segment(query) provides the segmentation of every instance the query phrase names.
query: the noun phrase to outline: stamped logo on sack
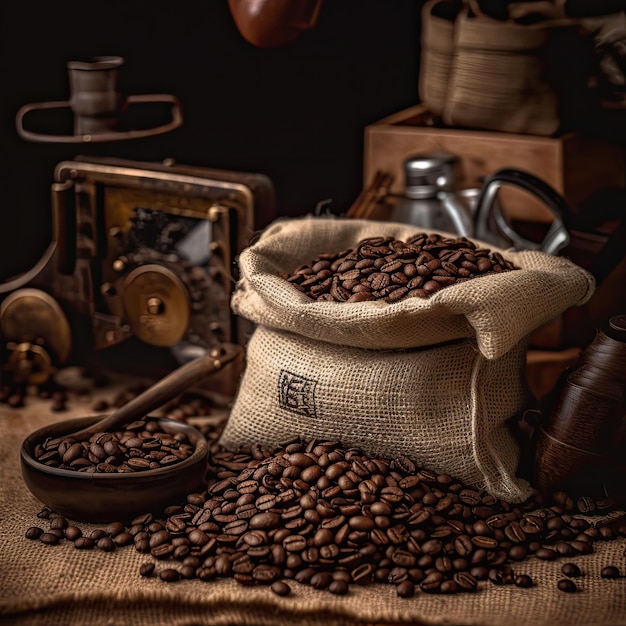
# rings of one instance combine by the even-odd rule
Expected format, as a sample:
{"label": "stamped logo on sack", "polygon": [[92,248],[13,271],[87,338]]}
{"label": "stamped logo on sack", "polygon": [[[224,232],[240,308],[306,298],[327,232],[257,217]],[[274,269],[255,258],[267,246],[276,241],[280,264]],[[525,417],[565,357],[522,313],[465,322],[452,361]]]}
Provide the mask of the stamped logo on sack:
{"label": "stamped logo on sack", "polygon": [[279,378],[278,388],[279,396],[279,406],[284,409],[307,417],[316,417],[315,402],[315,390],[317,381],[294,374],[285,370],[281,370]]}

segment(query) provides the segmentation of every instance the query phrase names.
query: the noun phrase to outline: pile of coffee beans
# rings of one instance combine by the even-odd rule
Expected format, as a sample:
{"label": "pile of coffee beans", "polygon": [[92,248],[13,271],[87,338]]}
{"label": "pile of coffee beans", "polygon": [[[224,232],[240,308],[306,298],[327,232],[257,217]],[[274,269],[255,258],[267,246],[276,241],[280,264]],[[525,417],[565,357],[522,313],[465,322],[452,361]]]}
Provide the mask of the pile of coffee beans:
{"label": "pile of coffee beans", "polygon": [[125,426],[123,430],[97,433],[91,436],[88,441],[77,441],[70,436],[54,438],[48,438],[34,447],[33,454],[37,461],[47,466],[63,469],[89,473],[126,473],[157,469],[178,463],[192,455],[195,446],[190,442],[185,433],[168,434],[159,430],[158,421],[148,420],[138,420]]}
{"label": "pile of coffee beans", "polygon": [[499,252],[477,247],[475,243],[464,237],[450,238],[439,235],[421,233],[405,241],[395,239],[391,237],[379,237],[363,239],[355,247],[337,253],[321,254],[309,264],[281,276],[311,298],[319,301],[354,302],[377,300],[395,302],[407,297],[427,297],[447,286],[485,274],[518,269],[514,264],[504,258]]}
{"label": "pile of coffee beans", "polygon": [[[151,558],[140,567],[140,576],[157,576],[165,582],[195,579],[233,578],[243,585],[268,585],[278,595],[289,595],[291,579],[338,595],[348,593],[351,586],[378,583],[393,585],[399,597],[410,597],[417,593],[451,594],[476,591],[482,583],[530,587],[536,584],[522,568],[529,557],[550,561],[593,553],[595,543],[626,535],[626,523],[594,525],[578,513],[607,512],[612,503],[584,498],[576,501],[560,491],[548,502],[537,496],[522,504],[511,504],[463,485],[451,476],[418,467],[408,458],[370,458],[357,449],[346,449],[336,442],[294,440],[282,444],[272,451],[255,444],[236,453],[222,450],[217,442],[222,426],[213,425],[202,431],[210,442],[210,478],[206,492],[188,494],[185,499],[164,509],[160,515],[146,513],[125,524],[116,522],[85,535],[76,525],[44,508],[39,517],[50,519],[50,529],[29,528],[25,536],[49,545],[67,539],[78,549],[96,548],[110,552],[127,545]],[[607,564],[605,577],[622,575],[614,564]],[[572,580],[558,587],[570,592]],[[577,572],[570,567],[563,575],[573,577]]]}

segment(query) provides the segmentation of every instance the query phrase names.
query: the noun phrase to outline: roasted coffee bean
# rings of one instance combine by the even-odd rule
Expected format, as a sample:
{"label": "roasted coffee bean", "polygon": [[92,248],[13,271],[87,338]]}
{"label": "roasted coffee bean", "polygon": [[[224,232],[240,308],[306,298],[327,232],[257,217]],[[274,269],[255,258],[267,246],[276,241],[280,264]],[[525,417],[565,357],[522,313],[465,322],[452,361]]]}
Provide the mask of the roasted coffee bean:
{"label": "roasted coffee bean", "polygon": [[574,540],[569,543],[574,552],[580,554],[590,554],[594,550],[593,546],[591,542]]}
{"label": "roasted coffee bean", "polygon": [[475,547],[484,549],[489,550],[495,550],[498,546],[498,541],[494,538],[482,535],[477,535],[473,537],[472,536],[471,541]]}
{"label": "roasted coffee bean", "polygon": [[477,579],[470,573],[466,571],[460,571],[453,574],[453,579],[457,586],[461,589],[465,591],[475,591],[477,588]]}
{"label": "roasted coffee bean", "polygon": [[49,529],[55,529],[62,530],[66,529],[69,524],[67,519],[63,517],[56,517],[50,521]]}
{"label": "roasted coffee bean", "polygon": [[[71,541],[75,541],[83,535],[82,530],[78,527],[74,525],[69,525],[64,531],[65,538]],[[131,541],[132,543],[132,536]]]}
{"label": "roasted coffee bean", "polygon": [[558,552],[560,556],[571,556],[576,554],[576,550],[568,543],[564,542],[558,542],[554,549]]}
{"label": "roasted coffee bean", "polygon": [[519,522],[521,528],[527,536],[530,535],[535,535],[542,532],[544,528],[544,523],[542,519],[536,516],[528,514],[530,515],[525,515]]}
{"label": "roasted coffee bean", "polygon": [[136,551],[142,553],[147,553],[151,551],[149,540],[148,538],[138,539],[140,540],[135,539],[134,544]]}
{"label": "roasted coffee bean", "polygon": [[504,529],[504,534],[511,542],[516,543],[523,543],[527,538],[526,534],[522,528],[519,522],[515,521],[511,521]]}
{"label": "roasted coffee bean", "polygon": [[172,554],[172,557],[177,560],[181,560],[187,556],[190,553],[191,549],[188,545],[180,545],[176,546]]}
{"label": "roasted coffee bean", "polygon": [[328,586],[328,591],[335,595],[346,595],[349,590],[349,583],[344,580],[333,579]]}
{"label": "roasted coffee bean", "polygon": [[517,587],[528,588],[533,586],[533,582],[532,578],[528,575],[524,574],[519,574],[514,577],[514,583]]}
{"label": "roasted coffee bean", "polygon": [[374,566],[370,563],[364,563],[352,570],[352,580],[357,584],[361,585],[368,584],[372,579],[374,571]]}
{"label": "roasted coffee bean", "polygon": [[454,594],[458,592],[459,588],[457,584],[454,580],[447,579],[447,580],[442,581],[440,588],[440,593],[445,594]]}
{"label": "roasted coffee bean", "polygon": [[563,564],[561,568],[561,572],[566,576],[571,577],[578,577],[582,576],[582,572],[580,568],[577,564],[568,562]]}
{"label": "roasted coffee bean", "polygon": [[278,581],[274,581],[271,585],[271,589],[274,594],[281,596],[288,596],[291,592],[291,587],[285,582],[280,580]]}
{"label": "roasted coffee bean", "polygon": [[585,514],[589,514],[594,512],[596,508],[596,504],[593,498],[588,497],[584,496],[579,498],[576,503],[577,508],[580,512]]}
{"label": "roasted coffee bean", "polygon": [[279,527],[281,519],[279,514],[266,511],[266,512],[255,514],[249,521],[249,529],[255,529],[267,530]]}
{"label": "roasted coffee bean", "polygon": [[38,519],[49,519],[51,513],[51,509],[47,507],[43,507],[37,514]]}
{"label": "roasted coffee bean", "polygon": [[34,540],[35,539],[39,539],[44,532],[42,528],[36,527],[31,527],[25,532],[25,537],[28,539]]}
{"label": "roasted coffee bean", "polygon": [[503,585],[507,584],[511,581],[509,576],[507,572],[501,568],[491,568],[488,573],[488,580],[497,585]]}
{"label": "roasted coffee bean", "polygon": [[105,552],[111,552],[115,550],[115,544],[112,538],[107,536],[101,538],[96,541],[96,546],[101,550]]}
{"label": "roasted coffee bean", "polygon": [[[230,534],[236,535],[240,535],[246,532],[248,528],[248,521],[241,519],[235,519],[235,520],[226,524],[223,529],[225,533]],[[194,543],[192,539],[190,534],[190,540]]]}
{"label": "roasted coffee bean", "polygon": [[620,572],[618,568],[614,566],[606,566],[601,569],[600,575],[602,578],[609,579],[616,579],[620,577]]}
{"label": "roasted coffee bean", "polygon": [[313,588],[318,589],[324,589],[328,588],[333,581],[332,576],[327,572],[323,571],[321,572],[317,572],[312,575],[309,581],[309,583]]}
{"label": "roasted coffee bean", "polygon": [[176,548],[170,543],[163,543],[149,549],[150,554],[157,559],[164,560],[169,559],[173,554]]}
{"label": "roasted coffee bean", "polygon": [[404,598],[410,598],[414,596],[415,592],[415,585],[413,581],[407,579],[397,584],[396,588],[396,592],[399,597]]}
{"label": "roasted coffee bean", "polygon": [[145,526],[150,524],[153,520],[153,515],[150,513],[146,513],[139,515],[132,520],[131,525],[134,526]]}
{"label": "roasted coffee bean", "polygon": [[488,577],[489,569],[485,566],[475,566],[470,568],[469,573],[473,576],[478,580],[486,580]]}
{"label": "roasted coffee bean", "polygon": [[125,530],[125,525],[120,522],[113,522],[107,526],[105,530],[109,536],[114,537],[119,534]]}
{"label": "roasted coffee bean", "polygon": [[570,579],[560,579],[557,583],[557,588],[561,591],[568,593],[573,593],[578,591],[577,585]]}
{"label": "roasted coffee bean", "polygon": [[92,530],[89,537],[95,541],[97,541],[102,538],[108,536],[105,530],[101,528],[99,528]]}
{"label": "roasted coffee bean", "polygon": [[535,556],[540,559],[545,560],[553,560],[557,558],[558,554],[556,551],[550,548],[540,548],[535,552]]}
{"label": "roasted coffee bean", "polygon": [[469,489],[462,489],[459,494],[459,500],[463,503],[471,506],[475,506],[481,501],[481,497],[479,492]]}
{"label": "roasted coffee bean", "polygon": [[189,580],[196,578],[196,570],[198,569],[190,565],[183,565],[180,570],[180,577],[184,579]]}
{"label": "roasted coffee bean", "polygon": [[425,592],[430,593],[436,593],[440,590],[443,579],[443,575],[439,572],[435,571],[427,575],[424,579],[419,585],[420,589]]}
{"label": "roasted coffee bean", "polygon": [[167,543],[171,541],[171,536],[169,532],[163,529],[155,532],[150,538],[149,542],[150,548],[154,548],[162,544]]}
{"label": "roasted coffee bean", "polygon": [[471,539],[468,535],[462,534],[464,535],[460,535],[454,539],[454,546],[456,551],[459,556],[469,556],[473,552],[475,548],[474,544]]}
{"label": "roasted coffee bean", "polygon": [[217,572],[215,566],[200,566],[196,571],[196,576],[199,580],[206,581],[212,580],[217,577]]}
{"label": "roasted coffee bean", "polygon": [[55,545],[59,543],[59,536],[55,534],[48,532],[44,532],[39,535],[39,541],[44,544],[49,545]]}
{"label": "roasted coffee bean", "polygon": [[159,577],[162,581],[167,582],[176,582],[180,580],[180,574],[177,569],[171,568],[167,568],[159,571]]}
{"label": "roasted coffee bean", "polygon": [[437,539],[432,539],[425,542],[422,546],[422,550],[424,554],[431,555],[436,555],[440,553],[443,549],[443,545],[441,541]]}
{"label": "roasted coffee bean", "polygon": [[522,561],[526,558],[528,554],[528,550],[525,546],[520,544],[513,545],[508,551],[508,556],[510,560],[517,561]]}
{"label": "roasted coffee bean", "polygon": [[155,564],[152,562],[145,562],[140,566],[140,570],[139,571],[141,576],[144,577],[151,577],[154,572],[155,568]]}
{"label": "roasted coffee bean", "polygon": [[89,537],[81,536],[74,541],[74,547],[79,550],[88,549],[92,548],[95,544],[94,540]]}
{"label": "roasted coffee bean", "polygon": [[282,544],[286,551],[291,552],[300,552],[306,548],[307,542],[306,538],[300,535],[296,534],[294,535],[289,535],[283,540]]}
{"label": "roasted coffee bean", "polygon": [[305,584],[308,584],[313,576],[317,571],[312,567],[305,567],[301,569],[295,574],[294,579],[298,582]]}

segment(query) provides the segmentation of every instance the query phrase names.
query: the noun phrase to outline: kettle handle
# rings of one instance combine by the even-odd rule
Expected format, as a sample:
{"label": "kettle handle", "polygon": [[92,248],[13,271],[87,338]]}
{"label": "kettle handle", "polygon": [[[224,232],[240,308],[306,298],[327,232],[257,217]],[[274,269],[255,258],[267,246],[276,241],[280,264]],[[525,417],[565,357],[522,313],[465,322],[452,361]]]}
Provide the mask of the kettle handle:
{"label": "kettle handle", "polygon": [[[571,214],[571,210],[564,197],[551,186],[539,178],[527,172],[510,168],[502,168],[487,178],[478,198],[475,213],[475,238],[489,241],[490,237],[489,230],[490,224],[495,223],[500,230],[512,243],[516,249],[535,249],[551,254],[556,254],[563,248],[569,244],[570,238],[568,230]],[[541,244],[524,238],[511,228],[501,211],[499,204],[494,201],[500,188],[505,185],[510,185],[529,192],[543,202],[553,215],[553,221]]]}

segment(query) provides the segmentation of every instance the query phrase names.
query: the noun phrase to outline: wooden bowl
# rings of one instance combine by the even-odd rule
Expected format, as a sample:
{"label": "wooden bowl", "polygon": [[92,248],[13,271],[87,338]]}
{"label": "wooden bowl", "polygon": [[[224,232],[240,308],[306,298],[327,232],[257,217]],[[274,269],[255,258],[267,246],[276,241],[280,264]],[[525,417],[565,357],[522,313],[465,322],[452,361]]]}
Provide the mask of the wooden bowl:
{"label": "wooden bowl", "polygon": [[22,475],[28,488],[36,498],[56,512],[72,520],[97,523],[117,521],[127,522],[141,513],[151,512],[155,513],[167,506],[185,502],[186,495],[203,490],[206,484],[208,464],[208,444],[202,434],[195,428],[184,423],[167,418],[149,417],[144,419],[156,422],[160,430],[169,434],[184,433],[195,448],[193,453],[181,462],[161,468],[130,473],[87,473],[46,466],[35,459],[33,452],[36,445],[49,437],[55,438],[67,435],[101,420],[103,416],[93,416],[62,421],[42,428],[30,434],[23,442],[20,450]]}

